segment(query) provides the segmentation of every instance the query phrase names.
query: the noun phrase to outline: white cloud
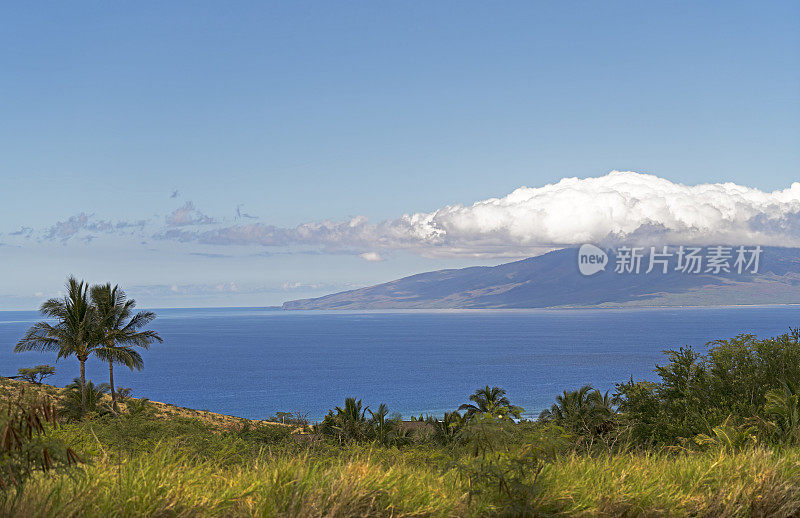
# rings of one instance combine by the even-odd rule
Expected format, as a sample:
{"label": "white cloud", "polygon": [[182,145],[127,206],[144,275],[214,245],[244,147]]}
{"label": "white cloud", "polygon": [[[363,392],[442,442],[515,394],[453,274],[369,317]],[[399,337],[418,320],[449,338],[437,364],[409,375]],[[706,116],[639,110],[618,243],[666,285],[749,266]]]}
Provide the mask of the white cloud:
{"label": "white cloud", "polygon": [[196,209],[192,201],[187,201],[183,206],[176,209],[166,217],[166,225],[171,226],[202,225],[212,224],[215,222],[214,219],[202,213]]}
{"label": "white cloud", "polygon": [[[585,243],[610,244],[621,241],[642,243],[687,244],[750,244],[800,246],[800,181],[783,190],[768,192],[732,183],[684,185],[651,175],[616,171],[597,178],[566,178],[556,183],[539,187],[522,187],[501,198],[493,198],[466,205],[450,205],[432,212],[412,213],[374,224],[361,215],[342,221],[320,220],[288,228],[256,222],[236,221],[226,224],[197,210],[191,200],[165,217],[164,223],[150,225],[146,220],[114,223],[83,213],[57,223],[40,234],[43,238],[67,241],[76,236],[141,233],[162,240],[220,246],[231,245],[269,247],[271,253],[343,253],[357,255],[368,261],[379,261],[386,250],[405,250],[428,256],[518,257],[537,254],[554,248]],[[212,252],[204,248],[203,255],[212,256]]]}
{"label": "white cloud", "polygon": [[[95,232],[107,234],[117,233],[124,234],[129,234],[133,231],[142,231],[146,225],[146,220],[130,221],[119,221],[115,223],[108,220],[97,219],[94,215],[82,212],[54,224],[42,232],[41,238],[45,240],[58,240],[65,244],[74,237],[84,236],[80,239],[90,243],[96,236],[87,233]],[[29,227],[23,227],[18,231],[9,234],[13,236],[31,237],[35,231]]]}
{"label": "white cloud", "polygon": [[29,237],[31,236],[33,232],[33,228],[29,227],[21,226],[18,231],[10,232],[9,235],[14,236],[20,236]]}
{"label": "white cloud", "polygon": [[375,252],[366,252],[359,255],[359,257],[360,257],[366,261],[370,262],[374,262],[383,261],[384,259],[381,255]]}
{"label": "white cloud", "polygon": [[408,249],[424,255],[449,255],[502,256],[535,254],[552,248],[589,242],[656,240],[660,242],[709,244],[726,243],[800,246],[800,181],[785,190],[767,192],[731,183],[688,186],[651,175],[616,171],[597,178],[565,178],[557,183],[535,188],[522,187],[502,198],[494,198],[467,205],[453,205],[428,213],[407,214],[397,219],[373,224],[363,217],[337,222],[323,220],[288,228],[259,224],[236,225],[204,231],[171,230],[161,234],[160,238],[219,245],[252,245],[275,246],[307,245],[333,249]]}
{"label": "white cloud", "polygon": [[400,220],[409,233],[428,243],[445,243],[455,246],[477,247],[504,243],[513,247],[532,245],[566,245],[613,240],[648,239],[655,238],[677,242],[707,243],[728,242],[785,245],[800,245],[800,182],[787,189],[770,193],[730,183],[688,186],[650,175],[616,171],[598,178],[566,178],[557,183],[538,188],[519,188],[507,196],[478,202],[470,206],[454,205],[433,212],[407,215]]}
{"label": "white cloud", "polygon": [[225,291],[235,292],[239,291],[239,289],[235,282],[231,281],[231,282],[227,284],[223,283],[217,284],[215,287],[216,291],[222,292]]}

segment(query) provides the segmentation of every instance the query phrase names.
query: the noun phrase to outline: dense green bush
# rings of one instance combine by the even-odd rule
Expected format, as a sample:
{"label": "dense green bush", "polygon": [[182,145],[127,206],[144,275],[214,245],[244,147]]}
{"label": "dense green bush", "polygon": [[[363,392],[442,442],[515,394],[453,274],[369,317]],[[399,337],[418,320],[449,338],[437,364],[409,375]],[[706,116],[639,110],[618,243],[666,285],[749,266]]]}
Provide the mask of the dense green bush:
{"label": "dense green bush", "polygon": [[699,435],[712,436],[724,428],[752,431],[759,442],[797,442],[800,417],[795,387],[800,383],[800,333],[793,331],[773,338],[760,339],[752,335],[740,335],[731,339],[711,342],[708,353],[703,355],[688,347],[666,352],[668,362],[655,368],[660,380],[656,383],[631,380],[617,385],[618,418],[634,444],[679,445]]}
{"label": "dense green bush", "polygon": [[315,431],[324,436],[331,437],[340,443],[347,442],[368,442],[375,441],[383,445],[409,443],[410,435],[403,426],[400,416],[388,418],[389,411],[387,406],[381,403],[376,411],[372,411],[369,407],[363,405],[361,399],[351,398],[346,398],[344,406],[330,410],[321,423],[314,427]]}

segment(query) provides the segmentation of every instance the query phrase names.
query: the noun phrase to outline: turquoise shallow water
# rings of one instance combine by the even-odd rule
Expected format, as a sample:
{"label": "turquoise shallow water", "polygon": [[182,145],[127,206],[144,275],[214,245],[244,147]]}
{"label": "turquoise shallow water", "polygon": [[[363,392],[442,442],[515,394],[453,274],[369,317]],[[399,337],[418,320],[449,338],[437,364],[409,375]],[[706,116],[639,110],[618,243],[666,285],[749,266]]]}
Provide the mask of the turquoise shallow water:
{"label": "turquoise shallow water", "polygon": [[[615,382],[630,379],[654,379],[653,366],[663,358],[661,351],[690,344],[705,351],[705,342],[746,332],[770,337],[800,324],[800,306],[718,308],[417,312],[289,312],[250,308],[191,309],[160,309],[152,327],[166,340],[145,353],[145,370],[135,373],[117,369],[117,385],[131,387],[135,396],[252,418],[266,417],[277,411],[307,412],[315,420],[353,394],[369,405],[388,404],[391,411],[408,416],[423,413],[440,414],[463,403],[475,388],[488,384],[504,387],[512,401],[534,415],[551,404],[557,393],[589,383],[602,390],[613,389]],[[13,345],[39,316],[34,312],[0,312],[0,375],[14,375],[18,367],[55,362],[55,355],[36,353],[12,354]],[[76,359],[58,361],[54,384],[64,385],[79,373]],[[88,364],[87,375],[95,381],[106,381],[107,367],[93,361]]]}

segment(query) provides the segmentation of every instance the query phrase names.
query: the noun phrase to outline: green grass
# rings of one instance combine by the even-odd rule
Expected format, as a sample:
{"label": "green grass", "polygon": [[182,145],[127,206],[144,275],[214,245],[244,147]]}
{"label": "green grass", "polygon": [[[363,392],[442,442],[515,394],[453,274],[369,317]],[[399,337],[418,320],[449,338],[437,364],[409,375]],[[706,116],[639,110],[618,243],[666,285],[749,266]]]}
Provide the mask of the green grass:
{"label": "green grass", "polygon": [[661,453],[604,455],[591,457],[575,455],[561,459],[545,468],[540,481],[542,490],[537,499],[537,507],[543,511],[557,511],[571,515],[646,516],[795,516],[800,510],[800,450],[795,449],[779,452],[762,449],[752,449],[736,453],[717,451],[702,453]]}
{"label": "green grass", "polygon": [[465,490],[455,474],[433,460],[437,452],[424,447],[403,450],[356,445],[346,447],[325,443],[311,444],[290,434],[290,428],[267,425],[251,427],[234,432],[217,429],[200,420],[188,418],[161,419],[123,416],[67,424],[51,432],[54,437],[62,440],[87,460],[85,465],[67,475],[38,474],[17,493],[0,502],[0,516],[407,516],[463,516],[468,513]]}
{"label": "green grass", "polygon": [[[419,462],[417,456],[397,451],[391,463],[386,462],[389,451],[371,452],[360,447],[321,454],[260,453],[245,464],[221,466],[214,460],[199,460],[169,446],[160,446],[148,454],[137,454],[118,464],[110,457],[100,458],[72,476],[37,476],[15,501],[6,502],[0,509],[3,516],[150,516],[476,516],[502,514],[503,509],[486,499],[475,498],[469,506],[466,485],[452,472]],[[622,455],[597,457],[573,456],[557,460],[542,471],[531,515],[613,516],[793,516],[800,510],[800,467],[797,450],[782,453],[754,450],[735,454]]]}
{"label": "green grass", "polygon": [[[358,444],[340,445],[338,441],[294,435],[295,428],[247,421],[218,423],[206,416],[191,417],[191,412],[168,415],[149,410],[141,413],[99,417],[65,424],[49,431],[51,436],[75,450],[87,462],[62,474],[38,473],[18,491],[0,495],[0,517],[110,517],[155,516],[330,517],[335,516],[424,517],[531,516],[707,516],[712,517],[800,516],[800,447],[753,447],[735,452],[723,449],[606,453],[573,453],[573,444],[549,439],[547,429],[528,423],[509,426],[493,442],[510,447],[510,456],[489,476],[483,476],[468,447],[421,441],[398,447]],[[514,453],[528,445],[552,444],[551,449],[541,448],[544,465],[535,480],[530,471],[520,480],[507,478],[524,486],[509,496],[497,491],[495,474],[514,465]]]}
{"label": "green grass", "polygon": [[261,454],[245,465],[221,467],[211,460],[198,461],[168,447],[147,455],[139,454],[119,465],[109,459],[103,459],[86,468],[82,476],[72,478],[40,476],[27,486],[19,499],[7,505],[0,514],[11,516],[325,516],[422,516],[441,517],[462,515],[466,512],[464,495],[455,490],[451,478],[426,468],[399,463],[391,468],[372,461],[368,455],[358,454],[321,459],[308,455],[297,456]]}
{"label": "green grass", "polygon": [[[81,516],[227,516],[290,517],[366,516],[382,517],[423,516],[427,517],[520,515],[521,505],[509,511],[490,487],[470,493],[469,481],[453,466],[467,453],[457,448],[418,444],[398,448],[299,441],[288,434],[274,435],[275,427],[253,428],[234,432],[218,430],[201,421],[187,418],[158,419],[137,416],[94,420],[64,425],[52,433],[87,458],[86,464],[64,475],[38,474],[17,493],[0,500],[0,516],[20,517]],[[715,450],[706,452],[599,454],[561,454],[547,461],[529,494],[529,516],[788,516],[800,514],[800,448],[774,450],[755,448],[737,452]]]}

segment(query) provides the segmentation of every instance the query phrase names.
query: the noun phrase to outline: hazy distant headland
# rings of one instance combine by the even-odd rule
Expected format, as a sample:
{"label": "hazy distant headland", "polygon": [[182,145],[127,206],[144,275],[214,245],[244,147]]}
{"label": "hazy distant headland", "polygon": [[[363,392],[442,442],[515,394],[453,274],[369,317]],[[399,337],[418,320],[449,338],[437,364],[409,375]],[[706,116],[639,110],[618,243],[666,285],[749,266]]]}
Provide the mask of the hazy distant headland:
{"label": "hazy distant headland", "polygon": [[672,264],[657,263],[648,274],[650,259],[649,252],[642,257],[639,273],[631,272],[617,273],[614,258],[609,258],[605,269],[586,277],[578,270],[579,248],[566,248],[535,257],[491,267],[474,267],[427,272],[369,287],[337,293],[317,298],[288,301],[281,306],[286,310],[335,309],[351,310],[372,309],[478,309],[521,308],[678,306],[698,306],[788,304],[800,303],[800,248],[762,247],[756,273],[745,267],[740,274],[735,267],[736,248],[732,247],[730,258],[727,262],[730,271],[708,272],[705,262],[698,273],[680,271]]}

